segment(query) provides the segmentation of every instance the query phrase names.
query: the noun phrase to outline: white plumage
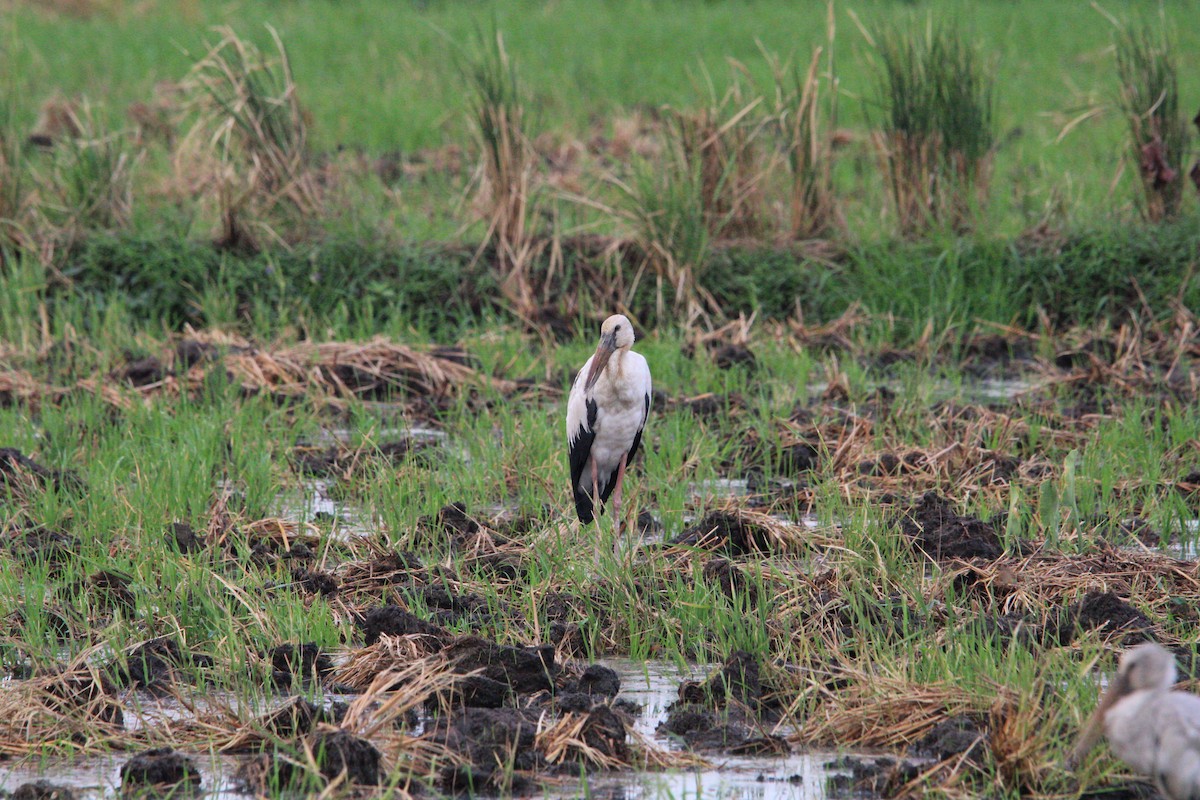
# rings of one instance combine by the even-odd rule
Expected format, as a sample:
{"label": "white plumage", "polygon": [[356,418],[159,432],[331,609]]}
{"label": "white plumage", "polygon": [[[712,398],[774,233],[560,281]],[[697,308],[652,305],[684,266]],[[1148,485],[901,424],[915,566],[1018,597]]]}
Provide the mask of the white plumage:
{"label": "white plumage", "polygon": [[1197,800],[1200,796],[1200,696],[1171,690],[1176,680],[1175,658],[1168,650],[1154,643],[1146,643],[1127,651],[1120,659],[1117,676],[1104,694],[1071,754],[1069,763],[1073,765],[1083,758],[1098,739],[1101,726],[1113,752],[1136,771],[1152,779],[1161,793],[1170,800]]}
{"label": "white plumage", "polygon": [[604,321],[597,351],[583,366],[575,380],[568,399],[566,429],[568,438],[572,486],[577,513],[582,523],[594,520],[596,504],[608,502],[611,494],[618,528],[620,524],[621,486],[628,461],[636,454],[650,407],[652,387],[649,368],[645,359],[630,349],[635,339],[631,323],[622,315],[614,315]]}

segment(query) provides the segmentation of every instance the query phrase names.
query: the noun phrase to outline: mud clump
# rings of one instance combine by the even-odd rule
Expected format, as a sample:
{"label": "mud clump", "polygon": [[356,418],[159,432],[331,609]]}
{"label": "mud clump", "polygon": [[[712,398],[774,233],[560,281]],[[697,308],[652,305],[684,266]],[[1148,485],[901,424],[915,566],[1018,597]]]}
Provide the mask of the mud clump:
{"label": "mud clump", "polygon": [[463,675],[478,672],[479,676],[504,685],[515,694],[526,694],[542,691],[554,691],[554,677],[557,673],[553,647],[547,645],[525,648],[500,645],[479,637],[468,636],[459,639],[444,650],[455,672]]}
{"label": "mud clump", "polygon": [[1121,633],[1120,641],[1125,647],[1152,639],[1153,623],[1146,616],[1112,592],[1090,591],[1079,601],[1060,611],[1056,619],[1046,626],[1046,638],[1062,646],[1070,644],[1081,633],[1093,630],[1099,630],[1109,635]]}
{"label": "mud clump", "polygon": [[44,563],[52,568],[59,569],[78,556],[81,548],[79,540],[62,530],[37,525],[27,527],[23,529],[11,527],[5,532],[8,543],[8,549],[14,558],[30,563]]}
{"label": "mud clump", "polygon": [[166,528],[165,539],[169,545],[173,545],[180,553],[187,554],[200,551],[204,546],[204,541],[187,522],[173,522]]}
{"label": "mud clump", "polygon": [[686,681],[679,687],[679,699],[669,707],[667,717],[658,727],[659,732],[678,736],[688,747],[696,751],[746,755],[779,755],[791,752],[787,742],[781,737],[756,735],[755,731],[759,728],[765,703],[758,659],[744,651],[735,651],[726,661],[720,670],[702,683]]}
{"label": "mud clump", "polygon": [[285,643],[272,648],[267,654],[271,664],[271,675],[272,683],[279,688],[289,686],[298,679],[305,684],[310,684],[315,680],[322,680],[332,672],[334,667],[331,658],[321,651],[320,647],[313,643],[294,644]]}
{"label": "mud clump", "polygon": [[339,593],[339,585],[337,577],[330,573],[317,570],[294,569],[292,573],[292,579],[295,586],[308,593],[325,597],[333,597]]}
{"label": "mud clump", "polygon": [[462,763],[449,765],[442,769],[438,780],[441,790],[449,792],[478,792],[503,788],[507,777],[499,765],[511,762],[512,771],[530,772],[545,767],[545,760],[535,747],[541,711],[530,709],[500,709],[466,708],[453,715],[437,718],[426,737],[440,743],[458,755]]}
{"label": "mud clump", "polygon": [[916,744],[915,749],[918,754],[927,755],[941,761],[954,757],[959,757],[981,766],[984,760],[987,738],[987,732],[979,722],[967,715],[956,715],[937,724]]}
{"label": "mud clump", "polygon": [[714,551],[722,551],[731,556],[742,556],[757,552],[770,552],[772,548],[772,541],[769,533],[762,527],[749,522],[736,512],[712,511],[705,515],[699,523],[685,530],[669,543]]}
{"label": "mud clump", "polygon": [[396,605],[386,605],[368,611],[360,623],[364,633],[365,644],[370,645],[378,642],[381,635],[397,636],[422,635],[435,640],[430,644],[438,651],[449,637],[449,633],[446,629],[421,619]]}
{"label": "mud clump", "polygon": [[148,356],[139,358],[132,354],[127,354],[125,366],[113,372],[112,377],[116,380],[124,382],[128,385],[136,388],[143,387],[160,382],[170,374],[159,359],[153,356]]}
{"label": "mud clump", "polygon": [[348,780],[354,783],[373,786],[379,784],[381,756],[379,752],[369,741],[353,736],[343,730],[319,734],[314,738],[312,746],[316,761],[322,775],[331,780],[345,774]]}
{"label": "mud clump", "polygon": [[555,696],[555,705],[560,712],[589,712],[598,704],[605,703],[616,697],[620,690],[620,678],[614,670],[599,664],[591,664],[576,678],[571,678],[564,681]]}
{"label": "mud clump", "polygon": [[84,669],[76,669],[54,676],[44,687],[46,696],[43,702],[50,709],[67,717],[82,717],[91,723],[120,728],[124,727],[124,716],[121,707],[115,700],[115,688],[102,674]]}
{"label": "mud clump", "polygon": [[1004,553],[996,527],[975,517],[961,516],[954,512],[949,501],[933,492],[928,492],[915,504],[901,514],[898,523],[901,532],[929,557],[935,560],[980,558],[990,560],[997,558]]}
{"label": "mud clump", "polygon": [[134,756],[120,768],[122,794],[155,795],[165,796],[200,789],[201,775],[193,760],[169,748],[156,748]]}
{"label": "mud clump", "polygon": [[89,598],[95,606],[111,610],[120,609],[131,612],[136,606],[135,596],[129,587],[130,578],[112,571],[100,571],[87,578],[86,585]]}
{"label": "mud clump", "polygon": [[616,671],[603,665],[593,664],[588,666],[578,680],[576,690],[584,693],[609,697],[616,697],[620,690],[620,678]]}
{"label": "mud clump", "polygon": [[33,782],[22,784],[9,796],[9,800],[75,800],[75,795],[71,788],[59,785],[43,780],[38,780]]}
{"label": "mud clump", "polygon": [[73,472],[50,469],[40,464],[13,448],[0,447],[0,485],[5,485],[19,492],[23,485],[33,483],[44,489],[52,485],[55,489],[79,491],[85,488],[83,481]]}
{"label": "mud clump", "polygon": [[171,693],[179,679],[179,671],[186,666],[201,667],[211,665],[211,659],[205,656],[185,654],[178,641],[171,637],[161,637],[146,642],[133,649],[126,658],[126,666],[114,668],[113,673],[119,685],[124,688],[141,689],[156,694]]}

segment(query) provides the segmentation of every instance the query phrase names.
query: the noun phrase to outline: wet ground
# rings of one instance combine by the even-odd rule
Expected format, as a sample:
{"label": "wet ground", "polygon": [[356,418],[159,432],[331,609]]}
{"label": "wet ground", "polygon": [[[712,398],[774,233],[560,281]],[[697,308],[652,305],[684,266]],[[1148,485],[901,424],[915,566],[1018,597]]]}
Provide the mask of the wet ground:
{"label": "wet ground", "polygon": [[[1016,794],[1058,794],[1072,785],[1046,755],[1078,723],[1045,686],[1046,703],[993,681],[983,691],[890,672],[891,663],[976,646],[1069,668],[1149,638],[1176,649],[1185,675],[1198,663],[1190,645],[1200,594],[1195,551],[1200,475],[1195,444],[1186,438],[1163,455],[1154,485],[1128,478],[1109,490],[1122,501],[1120,515],[1082,514],[1074,494],[1078,453],[1131,398],[1160,412],[1153,424],[1188,418],[1200,379],[1180,363],[1200,354],[1193,327],[1144,345],[1080,343],[1035,358],[1028,346],[983,347],[964,381],[926,382],[914,401],[901,382],[882,380],[864,395],[832,367],[782,414],[762,420],[742,393],[659,396],[651,424],[673,413],[701,419],[724,455],[712,478],[683,482],[682,525],[667,525],[655,492],[647,490],[636,536],[624,536],[620,573],[582,562],[547,569],[540,554],[567,529],[551,508],[510,507],[499,497],[447,504],[397,535],[385,536],[357,490],[370,476],[473,468],[468,452],[435,425],[458,401],[483,414],[490,403],[454,381],[481,381],[513,403],[556,401],[555,389],[474,374],[471,359],[452,352],[394,364],[396,348],[339,349],[315,368],[298,369],[296,355],[214,345],[179,349],[173,357],[132,359],[109,376],[146,402],[202,386],[219,359],[247,397],[268,393],[283,410],[321,395],[335,421],[346,398],[401,412],[408,423],[380,425],[367,441],[333,422],[286,445],[286,486],[263,519],[246,515],[237,480],[219,478],[209,507],[158,532],[172,559],[207,569],[205,592],[236,598],[231,607],[256,634],[244,657],[158,620],[161,598],[147,602],[147,580],[78,558],[88,547],[65,514],[58,525],[38,520],[38,497],[88,490],[80,476],[14,448],[0,448],[0,483],[15,510],[3,520],[3,556],[12,574],[43,569],[52,585],[41,610],[54,639],[96,648],[64,647],[61,659],[33,658],[14,636],[2,641],[0,789],[36,798],[55,793],[45,780],[86,796],[182,788],[191,796],[313,791],[346,779],[364,794],[390,782],[403,791],[557,796],[791,798],[892,797],[927,784],[963,790],[995,783]],[[607,658],[631,649],[628,610],[658,620],[690,664]],[[275,597],[330,620],[339,645],[322,647],[261,622]],[[755,623],[756,652],[730,646],[689,604]],[[746,342],[709,347],[720,370],[763,370]],[[214,689],[231,673],[250,677],[265,694]],[[132,619],[142,637],[114,646],[102,636]],[[1048,731],[1035,758],[1013,742],[1031,730]],[[13,632],[27,628],[24,605],[12,601],[4,612]],[[850,357],[903,364],[916,356],[891,351]],[[45,754],[39,742],[69,743],[83,755]],[[1161,497],[1175,516],[1149,511]],[[35,389],[9,403],[35,403]]]}

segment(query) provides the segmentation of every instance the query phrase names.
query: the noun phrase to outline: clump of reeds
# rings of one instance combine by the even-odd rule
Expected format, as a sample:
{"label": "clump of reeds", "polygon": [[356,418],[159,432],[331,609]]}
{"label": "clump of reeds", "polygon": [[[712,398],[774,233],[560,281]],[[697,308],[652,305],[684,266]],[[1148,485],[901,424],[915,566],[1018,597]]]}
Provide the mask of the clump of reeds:
{"label": "clump of reeds", "polygon": [[46,189],[42,211],[51,224],[71,237],[83,231],[110,230],[122,227],[128,223],[132,214],[132,171],[136,158],[130,153],[124,133],[105,130],[90,104],[84,102],[62,106],[61,112],[66,118],[62,135],[55,136],[52,143],[54,158]]}
{"label": "clump of reeds", "polygon": [[1186,120],[1180,115],[1177,65],[1165,27],[1155,32],[1148,25],[1119,28],[1116,44],[1116,58],[1119,81],[1119,104],[1128,121],[1131,147],[1129,153],[1137,167],[1143,194],[1142,212],[1148,220],[1155,222],[1172,218],[1178,215],[1183,197],[1183,171],[1189,136]]}
{"label": "clump of reeds", "polygon": [[716,239],[758,236],[770,228],[770,205],[765,183],[775,164],[775,153],[764,134],[770,120],[760,111],[764,99],[744,78],[744,70],[735,64],[729,89],[720,96],[710,84],[708,104],[697,110],[665,109],[660,162],[635,164],[630,179],[609,178],[618,191],[615,213],[626,221],[656,280],[657,310],[660,317],[665,311],[665,287],[670,287],[676,310],[685,309],[688,320],[720,309],[706,288],[704,272],[711,243]]}
{"label": "clump of reeds", "polygon": [[956,25],[931,23],[925,30],[891,30],[880,36],[877,46],[881,62],[879,93],[883,113],[880,148],[890,193],[901,231],[908,235],[937,225],[948,225],[957,231],[969,228],[986,195],[995,136],[993,120],[994,78],[983,56]]}
{"label": "clump of reeds", "polygon": [[523,314],[535,308],[533,279],[530,274],[537,247],[529,229],[535,156],[527,132],[525,92],[514,64],[506,51],[501,33],[497,30],[492,37],[480,37],[480,44],[464,69],[471,96],[471,113],[481,149],[480,188],[476,202],[489,227],[483,246],[494,245],[503,294]]}
{"label": "clump of reeds", "polygon": [[[23,157],[20,138],[13,121],[15,116],[13,102],[14,93],[10,93],[8,100],[0,105],[0,253],[9,248],[20,248],[28,243],[27,223],[33,203],[32,183]],[[0,255],[0,260],[6,260],[6,256]]]}
{"label": "clump of reeds", "polygon": [[[838,89],[833,52],[835,27],[832,3],[827,6],[827,45],[814,50],[806,70],[800,64],[788,65],[767,57],[773,72],[782,146],[787,158],[790,181],[788,204],[788,230],[793,239],[805,239],[826,235],[840,224],[832,180],[833,144],[830,132],[836,126]],[[820,67],[823,56],[826,61],[826,70],[822,74]]]}
{"label": "clump of reeds", "polygon": [[322,195],[317,177],[311,169],[306,114],[302,108],[287,51],[277,32],[268,26],[277,54],[272,60],[227,27],[217,29],[222,37],[192,69],[183,86],[199,113],[197,123],[187,140],[193,144],[184,153],[215,156],[216,164],[201,182],[216,198],[220,220],[219,244],[231,247],[253,247],[258,239],[251,228],[269,231],[265,220],[274,212],[285,211],[302,220],[316,219],[322,208]]}

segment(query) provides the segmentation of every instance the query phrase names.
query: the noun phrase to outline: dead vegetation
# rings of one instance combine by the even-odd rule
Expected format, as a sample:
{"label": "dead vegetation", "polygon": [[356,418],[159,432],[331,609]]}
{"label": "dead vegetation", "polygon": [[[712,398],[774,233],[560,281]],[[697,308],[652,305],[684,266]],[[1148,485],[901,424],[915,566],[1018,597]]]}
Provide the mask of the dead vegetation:
{"label": "dead vegetation", "polygon": [[[1150,638],[1181,649],[1200,594],[1198,565],[1156,549],[1162,537],[1143,519],[1084,516],[1074,500],[1077,462],[1043,454],[1084,449],[1126,396],[1167,408],[1195,403],[1196,318],[1182,307],[1172,320],[1051,334],[981,333],[952,349],[930,335],[910,351],[869,349],[860,334],[873,321],[855,311],[822,327],[793,322],[757,331],[752,317],[687,337],[689,356],[757,375],[772,369],[759,337],[828,354],[830,387],[763,425],[747,426],[752,400],[710,394],[661,398],[654,408],[705,418],[750,486],[747,496],[695,503],[696,519],[670,535],[633,544],[619,572],[578,578],[543,565],[541,551],[573,533],[551,509],[521,519],[453,503],[399,531],[370,520],[371,534],[345,536],[335,523],[248,517],[231,486],[221,487],[204,513],[167,531],[170,555],[201,565],[247,615],[270,630],[257,597],[295,597],[308,614],[327,614],[345,644],[332,649],[286,640],[246,661],[272,687],[313,686],[360,695],[344,712],[287,703],[256,708],[197,701],[198,677],[235,670],[228,660],[149,639],[123,655],[116,672],[92,651],[77,662],[18,680],[0,737],[1,753],[29,755],[29,730],[81,751],[160,748],[245,754],[248,786],[297,770],[295,781],[336,782],[343,769],[360,784],[391,776],[408,793],[430,783],[445,791],[469,785],[506,789],[590,770],[692,768],[711,755],[780,754],[799,747],[884,748],[890,760],[852,769],[858,790],[889,797],[998,791],[1054,796],[1063,782],[1054,756],[1082,708],[1052,699],[1058,675],[1039,679],[1029,695],[986,669],[964,681],[921,679],[930,659],[976,659],[964,642],[989,642],[1018,661],[1068,663]],[[6,403],[27,407],[107,386],[119,408],[196,393],[216,373],[235,386],[295,403],[395,396],[436,404],[477,393],[518,403],[543,391],[483,372],[465,351],[413,347],[385,341],[264,346],[214,331],[188,331],[185,337],[156,344],[70,389],[42,386],[29,371],[0,373]],[[580,662],[591,651],[627,653],[638,628],[630,620],[658,620],[692,657],[726,662],[707,682],[682,684],[664,727],[680,750],[641,738],[603,666]],[[988,401],[918,399],[855,386],[836,364],[885,359],[961,363],[1029,379],[1018,396]],[[46,596],[44,614],[65,636],[103,630],[137,602],[137,584],[108,569]],[[79,548],[72,535],[13,515],[0,533],[4,552],[15,564],[64,566]],[[758,617],[761,650],[754,655],[720,652],[720,639],[697,636],[682,617],[690,603]],[[1121,477],[1110,488],[1119,496],[1150,492],[1195,498],[1200,479],[1184,471],[1200,451],[1187,441],[1164,457],[1181,471],[1164,478]],[[59,478],[32,453],[0,460],[0,481],[25,510]],[[130,693],[167,692],[193,712],[185,723],[132,727]],[[329,475],[352,485],[366,459],[393,457],[363,446],[333,451]],[[134,675],[132,651],[170,663]],[[821,523],[812,515],[835,501],[850,517]],[[45,375],[37,352],[5,356]],[[388,467],[409,470],[404,452]]]}

